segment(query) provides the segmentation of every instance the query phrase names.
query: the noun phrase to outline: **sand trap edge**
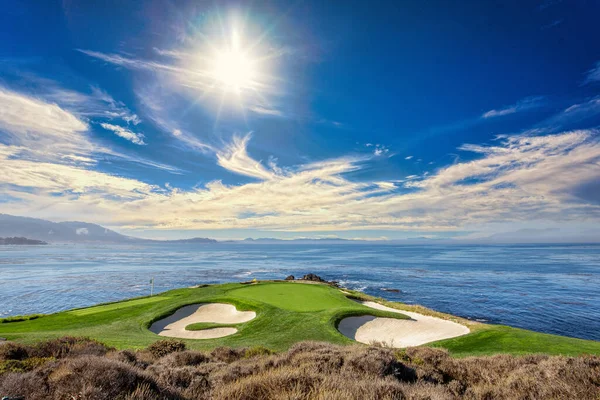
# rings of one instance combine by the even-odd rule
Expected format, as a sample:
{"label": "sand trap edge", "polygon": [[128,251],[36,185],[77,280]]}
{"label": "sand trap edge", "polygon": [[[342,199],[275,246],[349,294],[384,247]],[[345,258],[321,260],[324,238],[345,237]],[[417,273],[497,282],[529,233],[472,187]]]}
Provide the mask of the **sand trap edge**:
{"label": "sand trap edge", "polygon": [[212,328],[196,331],[191,331],[184,329],[188,326],[195,323],[211,323],[234,324],[248,322],[256,317],[256,312],[252,311],[238,311],[234,305],[223,303],[199,303],[185,306],[178,309],[172,314],[153,323],[149,328],[150,331],[160,336],[184,339],[214,339],[232,335],[238,332],[237,328],[229,327],[220,327]]}
{"label": "sand trap edge", "polygon": [[338,332],[351,339],[366,344],[381,343],[387,346],[398,348],[417,346],[445,339],[449,339],[470,333],[470,329],[461,324],[443,319],[412,312],[394,309],[374,302],[366,301],[358,302],[370,308],[407,315],[411,319],[399,319],[376,317],[372,315],[367,315],[347,317],[341,320],[338,325]]}

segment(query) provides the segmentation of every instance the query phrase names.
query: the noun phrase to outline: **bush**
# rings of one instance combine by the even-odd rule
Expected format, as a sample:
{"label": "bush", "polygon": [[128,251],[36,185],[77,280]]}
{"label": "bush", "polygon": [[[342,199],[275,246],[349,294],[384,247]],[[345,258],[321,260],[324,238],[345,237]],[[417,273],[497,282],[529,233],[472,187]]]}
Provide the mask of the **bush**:
{"label": "bush", "polygon": [[253,358],[251,357],[270,355],[274,353],[273,351],[263,346],[256,346],[245,349],[244,354],[244,358]]}
{"label": "bush", "polygon": [[[554,357],[539,355],[517,357],[505,355],[456,359],[443,350],[423,347],[400,350],[362,346],[342,346],[313,342],[298,343],[285,353],[274,354],[262,347],[244,349],[216,348],[210,353],[183,350],[183,342],[161,341],[152,345],[155,351],[111,351],[102,356],[82,354],[88,351],[104,351],[106,347],[93,341],[68,338],[28,346],[8,343],[0,347],[5,358],[0,363],[0,395],[23,396],[28,400],[49,399],[133,400],[168,399],[176,400],[283,399],[313,400],[348,399],[580,399],[598,400],[600,392],[600,356]],[[44,351],[61,355],[59,359],[36,357]]]}
{"label": "bush", "polygon": [[31,350],[30,348],[21,344],[16,343],[12,342],[7,342],[0,345],[0,360],[22,360],[28,357]]}
{"label": "bush", "polygon": [[46,357],[63,358],[68,355],[72,356],[89,355],[103,356],[111,349],[103,344],[94,339],[82,337],[73,337],[68,336],[38,343],[32,350],[32,354],[38,357]]}
{"label": "bush", "polygon": [[41,317],[45,315],[42,314],[33,314],[29,315],[22,315],[3,318],[0,319],[0,324],[5,323],[20,322],[24,321],[33,320]]}
{"label": "bush", "polygon": [[50,361],[56,360],[52,357],[44,358],[33,357],[22,360],[10,360],[0,361],[0,374],[11,372],[25,372],[30,371]]}
{"label": "bush", "polygon": [[185,351],[186,347],[184,342],[176,340],[159,340],[150,345],[147,349],[154,357],[159,358],[175,352]]}

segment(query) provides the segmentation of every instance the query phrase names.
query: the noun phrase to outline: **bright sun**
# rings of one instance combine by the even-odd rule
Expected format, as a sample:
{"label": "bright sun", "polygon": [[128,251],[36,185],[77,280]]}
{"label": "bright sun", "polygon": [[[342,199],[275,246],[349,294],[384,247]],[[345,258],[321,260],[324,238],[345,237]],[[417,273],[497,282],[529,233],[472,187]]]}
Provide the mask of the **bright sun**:
{"label": "bright sun", "polygon": [[256,76],[255,63],[240,47],[239,37],[235,32],[232,34],[231,45],[229,48],[218,51],[215,55],[212,74],[224,87],[227,90],[231,90],[239,93],[242,89],[251,87]]}

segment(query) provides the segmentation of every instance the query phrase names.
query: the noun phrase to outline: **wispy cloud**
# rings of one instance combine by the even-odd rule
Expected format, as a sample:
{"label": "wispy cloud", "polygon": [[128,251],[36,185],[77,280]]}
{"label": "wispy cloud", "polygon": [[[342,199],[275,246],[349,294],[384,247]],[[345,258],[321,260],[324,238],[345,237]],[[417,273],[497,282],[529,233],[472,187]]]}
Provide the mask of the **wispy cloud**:
{"label": "wispy cloud", "polygon": [[[162,163],[149,160],[134,154],[125,154],[117,150],[95,142],[90,133],[90,124],[84,121],[78,114],[46,100],[0,87],[0,142],[6,147],[4,151],[16,160],[28,160],[38,162],[86,166],[97,165],[97,158],[118,160],[142,165],[167,171],[173,173],[181,173],[180,169]],[[77,92],[61,91],[68,94],[73,99],[78,97]],[[108,126],[116,126],[109,124],[104,124]]]}
{"label": "wispy cloud", "polygon": [[250,108],[250,112],[251,111],[257,114],[270,116],[283,117],[284,115],[282,111],[276,109],[264,107],[265,106],[255,106]]}
{"label": "wispy cloud", "polygon": [[136,89],[135,93],[143,110],[144,115],[158,128],[170,136],[174,137],[189,149],[203,153],[212,152],[216,152],[216,147],[199,138],[191,132],[184,128],[178,120],[172,116],[178,108],[172,101],[165,101],[164,99],[171,100],[172,94],[169,89],[158,85],[146,85]]}
{"label": "wispy cloud", "polygon": [[[465,226],[514,221],[551,220],[573,223],[600,219],[600,206],[580,190],[600,176],[600,148],[597,131],[587,130],[544,136],[512,136],[501,139],[492,146],[465,144],[459,149],[480,155],[474,161],[454,163],[429,175],[407,177],[410,192],[396,190],[398,182],[382,181],[353,182],[345,174],[362,168],[361,159],[341,158],[281,169],[272,160],[266,167],[247,152],[250,136],[238,137],[218,154],[218,164],[233,172],[257,178],[258,182],[226,186],[218,180],[190,190],[148,185],[140,181],[90,171],[80,166],[65,165],[55,168],[48,164],[13,158],[14,148],[4,146],[0,148],[0,176],[5,176],[3,189],[14,201],[3,204],[3,210],[18,214],[33,209],[29,214],[39,216],[81,215],[89,219],[90,215],[111,216],[113,226],[161,229],[197,229],[252,228],[293,231],[322,231],[360,229],[395,229],[422,231],[453,231]],[[57,197],[57,191],[67,198]]]}
{"label": "wispy cloud", "polygon": [[234,137],[232,142],[217,153],[218,164],[226,169],[239,174],[262,179],[274,179],[276,176],[274,172],[265,168],[261,163],[251,158],[247,152],[247,144],[252,135],[248,134],[242,137],[238,136]]}
{"label": "wispy cloud", "polygon": [[543,105],[544,97],[542,96],[532,96],[523,99],[514,104],[500,109],[496,109],[490,110],[484,113],[481,117],[485,119],[490,118],[509,115],[523,111],[529,110],[541,107]]}
{"label": "wispy cloud", "polygon": [[579,103],[574,104],[568,107],[547,119],[539,123],[536,127],[552,132],[563,130],[568,127],[575,126],[580,122],[600,115],[600,95]]}
{"label": "wispy cloud", "polygon": [[72,113],[54,104],[0,87],[0,136],[6,144],[20,147],[23,152],[37,152],[40,157],[58,159],[65,155],[83,155],[89,153],[93,147],[89,142],[85,134],[89,125]]}
{"label": "wispy cloud", "polygon": [[548,8],[559,4],[562,3],[563,0],[545,0],[541,2],[542,3],[538,6],[538,10],[542,11]]}
{"label": "wispy cloud", "polygon": [[564,19],[560,18],[562,19],[557,19],[541,27],[542,30],[550,29],[559,25],[564,22]]}
{"label": "wispy cloud", "polygon": [[593,68],[586,72],[586,76],[584,82],[584,84],[588,84],[594,82],[599,82],[600,80],[600,61],[598,61]]}
{"label": "wispy cloud", "polygon": [[105,123],[101,123],[102,128],[112,131],[116,135],[125,139],[135,144],[140,145],[145,145],[144,139],[144,135],[140,133],[136,133],[126,128],[116,125]]}
{"label": "wispy cloud", "polygon": [[405,160],[410,160],[414,157],[411,155],[407,156],[406,155]]}

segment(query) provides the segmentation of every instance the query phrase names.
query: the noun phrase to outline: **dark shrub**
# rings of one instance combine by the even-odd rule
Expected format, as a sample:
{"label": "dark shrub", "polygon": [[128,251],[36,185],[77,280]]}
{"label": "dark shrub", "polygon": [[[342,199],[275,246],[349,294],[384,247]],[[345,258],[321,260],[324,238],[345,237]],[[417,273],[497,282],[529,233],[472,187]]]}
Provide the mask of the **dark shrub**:
{"label": "dark shrub", "polygon": [[12,342],[7,342],[0,345],[0,360],[22,360],[28,357],[31,350],[30,348],[24,345]]}
{"label": "dark shrub", "polygon": [[41,400],[52,399],[49,389],[45,381],[45,375],[37,371],[31,371],[33,372],[19,373],[9,373],[0,375],[0,395],[12,397],[20,397],[24,396],[27,400]]}
{"label": "dark shrub", "polygon": [[63,358],[67,356],[92,355],[103,356],[111,349],[94,339],[79,337],[73,337],[67,336],[43,342],[41,342],[34,347],[32,353],[38,357],[46,357]]}
{"label": "dark shrub", "polygon": [[91,356],[83,356],[72,359],[68,358],[63,360],[50,371],[48,371],[47,382],[55,399],[68,399],[75,395],[80,395],[82,399],[107,400],[117,399],[134,392],[139,387],[145,385],[158,395],[160,391],[154,379],[147,375],[143,371],[124,363],[103,357]]}
{"label": "dark shrub", "polygon": [[157,364],[169,367],[196,366],[209,361],[209,357],[205,354],[201,352],[193,351],[182,351],[180,352],[175,352],[164,357],[159,360]]}
{"label": "dark shrub", "polygon": [[184,342],[176,340],[159,340],[150,345],[147,349],[154,357],[159,358],[175,352],[185,351],[186,347]]}
{"label": "dark shrub", "polygon": [[211,358],[215,361],[219,361],[223,362],[230,363],[239,359],[243,357],[245,353],[245,349],[235,349],[224,347],[216,347],[210,354]]}
{"label": "dark shrub", "polygon": [[[285,353],[273,354],[261,347],[246,349],[217,348],[209,354],[195,351],[180,351],[182,346],[163,344],[155,347],[169,353],[159,358],[148,351],[110,351],[103,356],[85,355],[86,351],[105,351],[106,347],[97,347],[98,342],[67,338],[30,347],[14,344],[4,350],[4,356],[13,358],[0,360],[0,395],[21,396],[28,400],[84,400],[151,400],[297,399],[301,400],[358,399],[362,400],[421,399],[439,400],[446,399],[600,399],[600,356],[564,357],[537,355],[516,357],[507,355],[454,359],[443,350],[420,347],[403,350],[361,346],[341,346],[313,342],[299,343]],[[43,351],[62,356],[58,360],[38,358],[32,354]]]}

